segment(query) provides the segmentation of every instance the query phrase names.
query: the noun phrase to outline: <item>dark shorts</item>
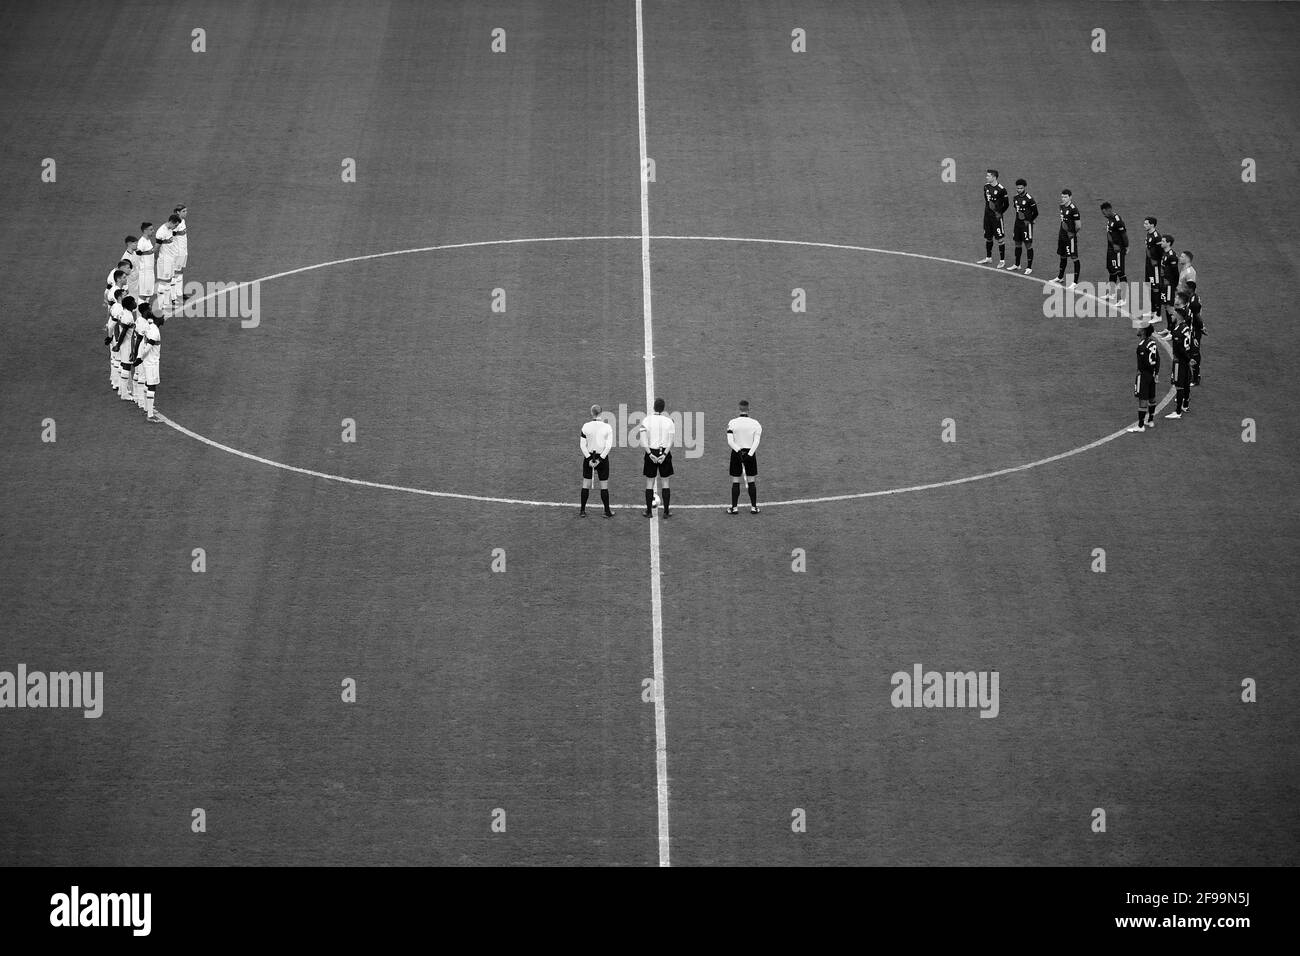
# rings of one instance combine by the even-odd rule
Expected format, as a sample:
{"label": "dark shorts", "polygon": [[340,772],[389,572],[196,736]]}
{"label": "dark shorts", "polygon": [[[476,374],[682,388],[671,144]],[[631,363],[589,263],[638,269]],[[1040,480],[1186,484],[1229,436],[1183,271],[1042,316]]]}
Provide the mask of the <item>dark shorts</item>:
{"label": "dark shorts", "polygon": [[[608,480],[609,476],[609,459],[606,457],[598,462],[594,470],[599,480],[604,481]],[[593,474],[593,467],[589,459],[583,459],[582,468],[582,477],[589,480]]]}
{"label": "dark shorts", "polygon": [[745,476],[752,478],[758,475],[756,456],[743,452],[732,450],[730,460],[730,476],[735,477],[740,477],[743,469]]}
{"label": "dark shorts", "polygon": [[1156,392],[1156,379],[1154,375],[1144,375],[1139,372],[1135,380],[1136,396],[1140,403],[1154,403]]}
{"label": "dark shorts", "polygon": [[1017,244],[1021,244],[1033,241],[1033,223],[1025,220],[1017,219],[1014,226],[1014,239]]}
{"label": "dark shorts", "polygon": [[[661,464],[657,464],[653,461],[648,452],[644,457],[643,475],[648,478],[652,478],[656,476],[663,477],[670,477],[674,472],[670,451]],[[663,451],[657,449],[656,453]]]}
{"label": "dark shorts", "polygon": [[1001,240],[1005,237],[1002,218],[991,212],[986,210],[984,218],[984,238],[988,240],[996,239]]}
{"label": "dark shorts", "polygon": [[1108,247],[1107,256],[1107,266],[1112,282],[1125,276],[1125,249],[1111,246],[1113,247]]}
{"label": "dark shorts", "polygon": [[1190,386],[1191,374],[1190,361],[1184,360],[1175,360],[1172,365],[1171,384],[1177,388],[1184,388]]}
{"label": "dark shorts", "polygon": [[1057,253],[1059,257],[1068,258],[1077,258],[1077,236],[1062,233],[1058,235],[1058,244]]}

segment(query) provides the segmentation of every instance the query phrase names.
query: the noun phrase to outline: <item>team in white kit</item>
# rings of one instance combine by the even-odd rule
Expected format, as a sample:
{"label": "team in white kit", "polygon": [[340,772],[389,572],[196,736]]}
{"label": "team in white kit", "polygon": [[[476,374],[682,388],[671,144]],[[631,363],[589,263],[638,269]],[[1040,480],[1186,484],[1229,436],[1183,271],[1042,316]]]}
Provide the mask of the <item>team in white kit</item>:
{"label": "team in white kit", "polygon": [[175,315],[184,301],[184,274],[188,258],[187,207],[183,204],[176,207],[165,223],[156,228],[149,222],[141,223],[140,236],[126,236],[125,248],[117,264],[108,274],[104,294],[104,306],[107,313],[105,345],[109,349],[111,387],[123,401],[133,401],[144,411],[148,422],[159,422],[155,407],[156,392],[160,383],[161,351],[161,329],[169,316]]}

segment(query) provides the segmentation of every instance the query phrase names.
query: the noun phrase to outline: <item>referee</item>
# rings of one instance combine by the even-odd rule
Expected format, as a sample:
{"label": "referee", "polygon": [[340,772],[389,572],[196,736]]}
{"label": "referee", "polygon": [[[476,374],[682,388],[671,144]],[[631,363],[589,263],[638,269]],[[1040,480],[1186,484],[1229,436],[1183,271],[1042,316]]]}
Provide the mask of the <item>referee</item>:
{"label": "referee", "polygon": [[646,478],[645,500],[646,504],[645,517],[652,517],[653,511],[654,487],[656,475],[659,479],[662,491],[663,519],[670,518],[670,496],[669,477],[674,473],[671,451],[675,437],[675,425],[669,417],[663,414],[665,407],[665,399],[657,398],[654,403],[654,413],[642,420],[641,443],[645,453],[643,473]]}
{"label": "referee", "polygon": [[742,472],[746,479],[752,514],[759,514],[755,479],[758,472],[756,454],[761,438],[761,424],[749,416],[749,402],[742,399],[739,403],[739,415],[728,422],[727,441],[731,448],[730,469],[732,481],[730,514],[737,514]]}
{"label": "referee", "polygon": [[591,420],[585,423],[580,432],[580,447],[583,456],[582,481],[579,516],[587,517],[586,508],[594,472],[600,483],[600,493],[606,519],[615,517],[610,508],[608,487],[609,467],[608,456],[613,444],[613,431],[611,426],[600,418],[602,410],[600,405],[593,405],[590,410]]}

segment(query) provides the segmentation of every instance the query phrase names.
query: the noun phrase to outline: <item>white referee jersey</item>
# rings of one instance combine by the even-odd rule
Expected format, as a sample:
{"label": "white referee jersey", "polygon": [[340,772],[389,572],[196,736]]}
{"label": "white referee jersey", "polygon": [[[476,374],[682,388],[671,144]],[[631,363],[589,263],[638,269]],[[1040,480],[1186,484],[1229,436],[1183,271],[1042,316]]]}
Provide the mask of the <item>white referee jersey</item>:
{"label": "white referee jersey", "polygon": [[648,451],[652,449],[662,449],[670,451],[675,441],[675,425],[669,416],[655,413],[649,415],[643,420],[641,436],[642,447]]}
{"label": "white referee jersey", "polygon": [[730,420],[727,427],[727,440],[733,451],[747,450],[748,454],[752,455],[756,453],[761,437],[762,428],[758,421],[746,415],[741,415]]}
{"label": "white referee jersey", "polygon": [[580,447],[584,458],[590,458],[592,454],[596,454],[603,458],[607,457],[612,447],[613,441],[613,429],[608,423],[600,419],[594,419],[584,424],[580,433]]}

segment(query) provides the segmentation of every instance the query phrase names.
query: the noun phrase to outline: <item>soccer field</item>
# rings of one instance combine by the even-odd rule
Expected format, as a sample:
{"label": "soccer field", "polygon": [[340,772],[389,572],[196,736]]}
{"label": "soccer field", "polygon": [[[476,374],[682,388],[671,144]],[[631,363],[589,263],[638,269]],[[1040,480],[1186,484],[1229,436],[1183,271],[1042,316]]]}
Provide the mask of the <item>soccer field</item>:
{"label": "soccer field", "polygon": [[[605,0],[270,3],[54,1],[0,11],[3,238],[13,268],[0,437],[0,865],[1291,865],[1300,857],[1299,404],[1290,389],[1300,218],[1300,3],[1098,3]],[[1156,430],[1132,435],[1135,332],[1128,318],[1047,317],[1061,189],[1079,203],[1082,280],[1106,281],[1103,200],[1129,223],[1129,278],[1140,279],[1145,215],[1194,253],[1205,310],[1204,380],[1175,421],[1165,352]],[[189,206],[189,281],[246,284],[256,315],[178,315],[164,325],[158,426],[106,389],[100,283],[140,221],[162,222],[178,202]],[[984,169],[1026,179],[1042,210],[1032,277],[980,265]],[[669,519],[643,516],[642,456],[625,423],[661,395],[681,423]],[[610,520],[577,518],[581,427],[593,402],[616,415]],[[763,427],[758,514],[731,514],[726,425],[744,398]],[[103,674],[99,717],[25,697],[17,670]],[[947,673],[974,673],[991,698],[956,700]],[[910,681],[932,671],[943,683],[934,698]]]}

